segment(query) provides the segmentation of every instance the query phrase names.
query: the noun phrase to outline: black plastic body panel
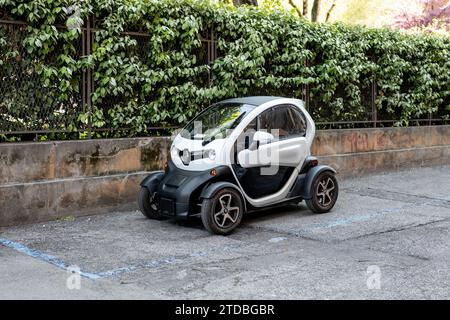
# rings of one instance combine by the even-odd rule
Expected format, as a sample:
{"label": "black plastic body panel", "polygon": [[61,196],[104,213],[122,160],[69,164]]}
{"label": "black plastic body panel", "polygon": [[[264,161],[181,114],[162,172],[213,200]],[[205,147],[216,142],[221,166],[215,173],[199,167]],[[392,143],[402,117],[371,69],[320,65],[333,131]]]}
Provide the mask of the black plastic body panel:
{"label": "black plastic body panel", "polygon": [[224,188],[231,188],[236,190],[241,196],[243,202],[244,208],[244,213],[247,209],[247,206],[245,198],[242,192],[238,186],[234,183],[226,181],[218,181],[209,185],[205,188],[203,190],[201,194],[200,195],[200,199],[205,199],[212,198],[216,192]]}
{"label": "black plastic body panel", "polygon": [[315,165],[312,165],[312,162],[315,161],[316,161],[316,166],[318,159],[316,157],[312,156],[307,156],[302,167],[300,171],[300,175],[301,174],[308,172],[310,168],[311,168]]}
{"label": "black plastic body panel", "polygon": [[152,190],[152,189],[154,186],[159,184],[163,177],[165,173],[164,171],[155,171],[150,174],[145,178],[141,181],[140,185],[149,189],[150,193]]}
{"label": "black plastic body panel", "polygon": [[304,192],[304,187],[306,179],[306,173],[301,173],[297,178],[297,179],[288,195],[288,198],[301,197],[303,196]]}
{"label": "black plastic body panel", "polygon": [[[232,176],[229,167],[225,166],[220,166],[215,168],[216,172],[215,176],[211,175],[211,170],[199,171],[193,171],[183,170],[175,166],[172,161],[169,161],[167,170],[160,182],[157,191],[157,195],[159,199],[164,199],[164,210],[161,211],[161,214],[182,219],[186,218],[190,215],[197,213],[200,207],[197,205],[200,199],[200,195],[205,187],[217,181],[229,181]],[[170,208],[173,208],[173,212],[170,212]],[[168,204],[172,201],[173,205]]]}

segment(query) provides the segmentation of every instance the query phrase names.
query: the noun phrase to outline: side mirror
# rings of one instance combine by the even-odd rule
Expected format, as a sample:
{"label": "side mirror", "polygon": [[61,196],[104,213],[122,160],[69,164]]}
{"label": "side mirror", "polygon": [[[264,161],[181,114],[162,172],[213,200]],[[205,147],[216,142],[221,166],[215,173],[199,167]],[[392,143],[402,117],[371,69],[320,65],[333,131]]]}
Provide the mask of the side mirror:
{"label": "side mirror", "polygon": [[253,140],[249,148],[249,150],[254,150],[258,149],[260,145],[264,145],[270,143],[274,140],[274,136],[271,134],[267,132],[262,131],[258,131],[254,133]]}

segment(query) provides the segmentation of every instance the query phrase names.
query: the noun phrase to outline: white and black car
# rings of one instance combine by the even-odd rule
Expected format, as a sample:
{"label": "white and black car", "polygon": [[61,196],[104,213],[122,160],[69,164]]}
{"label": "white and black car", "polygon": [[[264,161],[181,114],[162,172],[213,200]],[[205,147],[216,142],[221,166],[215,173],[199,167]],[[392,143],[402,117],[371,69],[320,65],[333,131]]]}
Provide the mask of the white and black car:
{"label": "white and black car", "polygon": [[206,229],[213,233],[225,235],[231,233],[240,223],[244,213],[282,204],[295,203],[305,200],[309,208],[315,213],[325,213],[332,209],[338,197],[338,185],[333,167],[318,164],[318,160],[309,154],[315,131],[315,125],[301,100],[277,97],[257,96],[225,100],[214,104],[199,114],[196,118],[189,122],[173,141],[170,152],[171,157],[166,170],[152,173],[142,181],[139,197],[139,206],[144,215],[152,219],[160,219],[164,217],[183,219],[194,216],[200,216]]}

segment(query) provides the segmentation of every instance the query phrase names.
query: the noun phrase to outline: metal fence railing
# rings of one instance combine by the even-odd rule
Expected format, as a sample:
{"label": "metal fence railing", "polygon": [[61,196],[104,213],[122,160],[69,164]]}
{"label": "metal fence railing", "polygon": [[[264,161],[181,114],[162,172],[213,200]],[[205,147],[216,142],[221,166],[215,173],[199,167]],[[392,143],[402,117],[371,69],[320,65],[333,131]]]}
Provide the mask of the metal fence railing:
{"label": "metal fence railing", "polygon": [[[88,112],[92,109],[92,94],[95,89],[95,82],[92,69],[71,75],[79,84],[79,90],[63,101],[58,98],[58,83],[43,86],[40,82],[41,77],[35,69],[36,63],[24,47],[23,43],[26,32],[27,24],[21,21],[0,20],[0,37],[8,40],[6,44],[0,46],[0,60],[4,62],[0,66],[0,135],[26,135],[37,136],[48,133],[73,133],[74,129],[69,126],[82,114]],[[390,126],[396,124],[397,119],[386,119],[377,114],[376,99],[377,92],[376,83],[373,78],[368,85],[361,104],[362,111],[360,116],[350,121],[339,121],[317,122],[318,128],[342,128]],[[81,37],[73,44],[77,51],[76,57],[88,56],[92,53],[95,35],[98,30],[94,21],[88,20],[81,29]],[[198,63],[210,65],[219,57],[214,33],[210,30],[204,36],[202,40],[202,46],[196,53]],[[295,88],[296,96],[300,96],[306,103],[307,108],[319,114],[320,110],[319,102],[312,96],[310,86],[302,84],[301,88]],[[124,35],[130,36],[137,41],[137,54],[145,54],[149,47],[148,34],[141,32],[124,32]],[[426,118],[413,120],[409,123],[417,125],[445,124],[445,120],[430,113]],[[90,138],[95,131],[111,131],[113,128],[93,128],[90,117],[86,124],[76,127],[76,132],[82,131],[86,133],[86,138]],[[55,48],[51,55],[46,58],[46,63],[50,63],[60,55],[59,48]],[[156,126],[147,128],[153,130],[171,129],[173,127],[160,127]],[[102,102],[106,110],[114,101],[106,100]],[[206,82],[210,83],[212,75],[209,69]],[[265,94],[265,92],[255,91],[248,94]],[[127,128],[117,129],[113,130],[127,130]]]}
{"label": "metal fence railing", "polygon": [[[78,74],[74,73],[72,77],[79,83],[79,91],[75,92],[63,103],[58,100],[58,83],[42,86],[40,75],[35,68],[36,63],[32,63],[35,58],[28,53],[23,44],[26,32],[27,24],[21,21],[5,20],[0,18],[0,39],[7,39],[6,45],[0,46],[0,96],[0,135],[40,135],[50,133],[74,133],[69,124],[75,121],[81,113],[90,112],[92,107],[92,94],[95,88],[94,70],[89,69]],[[76,57],[89,56],[92,52],[95,39],[95,33],[100,30],[96,26],[96,21],[88,19],[81,29],[81,35],[75,44],[77,52]],[[210,65],[217,57],[216,43],[212,32],[208,31],[202,41],[202,47],[196,51],[198,64]],[[148,40],[149,35],[143,32],[132,31],[121,33],[137,41],[136,55],[145,57],[149,44]],[[93,128],[90,116],[84,126],[78,126],[75,132],[85,132],[88,139],[94,132],[117,131],[127,131],[129,128]],[[118,98],[110,99],[103,99],[101,106],[106,110],[116,103]],[[53,52],[47,57],[45,63],[52,64],[53,59],[57,58],[60,53],[56,47]],[[151,130],[170,130],[174,128],[169,126],[153,126],[146,129]],[[210,83],[212,75],[209,69],[205,82]],[[63,25],[57,28],[65,28]]]}
{"label": "metal fence railing", "polygon": [[[74,79],[81,79],[79,92],[75,92],[63,102],[58,97],[58,83],[43,85],[41,76],[36,68],[35,57],[27,51],[23,43],[26,32],[27,24],[19,21],[0,20],[0,37],[7,40],[0,48],[0,59],[2,63],[0,67],[0,134],[32,134],[50,132],[67,132],[71,130],[70,126],[86,108],[89,99],[85,89],[87,78],[85,74],[73,74]],[[62,53],[60,48],[54,48],[51,54],[46,57],[45,63],[51,64]],[[84,54],[84,47],[85,33],[80,40],[74,43],[78,56]],[[79,128],[83,130],[88,128]]]}

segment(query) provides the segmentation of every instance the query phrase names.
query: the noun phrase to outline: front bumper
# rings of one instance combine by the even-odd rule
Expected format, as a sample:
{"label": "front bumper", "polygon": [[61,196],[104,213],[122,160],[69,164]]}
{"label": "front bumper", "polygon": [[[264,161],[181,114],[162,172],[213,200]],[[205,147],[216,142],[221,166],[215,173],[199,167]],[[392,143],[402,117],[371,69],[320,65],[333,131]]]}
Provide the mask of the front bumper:
{"label": "front bumper", "polygon": [[200,208],[198,205],[199,201],[199,197],[201,192],[205,186],[214,181],[225,179],[232,174],[230,170],[227,166],[220,166],[215,168],[216,176],[211,175],[211,170],[199,171],[193,171],[183,170],[175,166],[172,161],[169,161],[168,168],[158,187],[157,191],[160,213],[165,216],[181,219],[185,219],[190,215],[198,213]]}

